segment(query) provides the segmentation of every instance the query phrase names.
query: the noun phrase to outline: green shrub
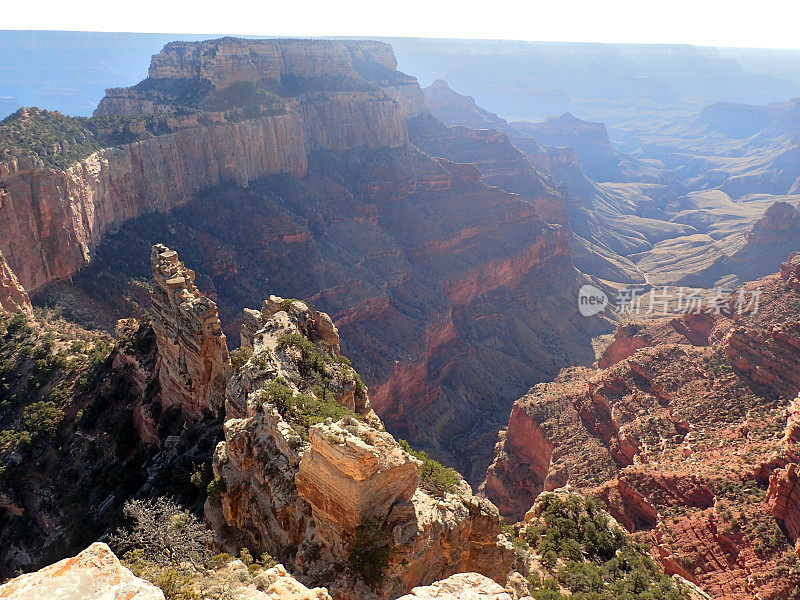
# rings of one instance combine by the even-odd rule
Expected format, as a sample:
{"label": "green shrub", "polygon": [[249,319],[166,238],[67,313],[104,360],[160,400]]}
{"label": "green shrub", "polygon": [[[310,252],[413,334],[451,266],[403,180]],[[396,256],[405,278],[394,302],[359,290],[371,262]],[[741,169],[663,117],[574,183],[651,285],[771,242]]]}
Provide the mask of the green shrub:
{"label": "green shrub", "polygon": [[[553,494],[547,494],[537,501],[540,522],[528,526],[525,531],[525,539],[542,557],[542,564],[549,570],[553,570],[561,558],[563,562],[556,575],[559,582],[570,591],[574,600],[686,600],[687,593],[661,571],[644,549],[634,544],[618,526],[612,524],[599,502],[576,495],[564,497]],[[531,597],[538,599],[558,599],[558,585],[547,588],[543,586],[531,590]]]}
{"label": "green shrub", "polygon": [[224,479],[218,477],[209,482],[207,489],[207,496],[211,505],[214,507],[221,507],[221,495],[226,489],[226,484]]}
{"label": "green shrub", "polygon": [[240,372],[242,368],[252,356],[252,350],[246,347],[240,347],[230,352],[231,362],[233,367],[236,372]]}
{"label": "green shrub", "polygon": [[168,132],[164,119],[165,115],[109,115],[94,117],[70,117],[54,111],[23,108],[0,122],[0,161],[23,156],[36,156],[49,168],[62,169],[102,148],[128,143],[151,137],[155,134]]}
{"label": "green shrub", "polygon": [[259,399],[263,405],[267,403],[275,405],[279,412],[282,416],[286,415],[293,406],[293,391],[286,383],[282,377],[277,377],[260,391]]}
{"label": "green shrub", "polygon": [[295,394],[282,378],[278,377],[267,385],[261,392],[259,398],[262,403],[268,403],[274,405],[283,418],[294,426],[303,439],[308,439],[308,431],[311,426],[324,422],[328,418],[338,421],[346,417],[352,417],[359,418],[354,413],[334,400],[325,398],[322,399],[313,394]]}
{"label": "green shrub", "polygon": [[458,492],[458,485],[462,479],[457,471],[440,463],[429,457],[425,451],[415,451],[406,440],[399,439],[398,442],[399,446],[410,455],[422,461],[422,465],[420,469],[420,484],[423,489],[436,497],[443,497],[447,494],[452,494]]}
{"label": "green shrub", "polygon": [[301,357],[300,369],[303,374],[316,374],[322,377],[327,377],[326,363],[332,360],[319,350],[316,345],[298,333],[283,334],[278,340],[278,347],[284,351],[294,348],[300,351]]}
{"label": "green shrub", "polygon": [[22,418],[23,425],[27,431],[53,437],[56,433],[58,428],[64,417],[64,413],[51,401],[38,401],[28,406],[23,409]]}
{"label": "green shrub", "polygon": [[23,313],[17,312],[11,319],[7,326],[7,332],[14,336],[23,335],[29,335],[33,330],[29,323],[27,316]]}
{"label": "green shrub", "polygon": [[560,587],[554,579],[550,578],[546,578],[542,580],[538,578],[530,579],[529,577],[528,584],[529,593],[534,600],[560,600],[566,597],[560,593]]}
{"label": "green shrub", "polygon": [[251,574],[254,574],[260,570],[272,568],[278,564],[276,560],[272,556],[267,553],[263,553],[258,561],[254,559],[250,551],[246,548],[242,548],[239,553],[239,558],[248,568]]}
{"label": "green shrub", "polygon": [[349,556],[349,566],[351,571],[358,576],[370,587],[376,588],[383,579],[385,570],[388,565],[394,550],[392,545],[393,537],[391,531],[385,527],[379,518],[375,517],[367,520],[358,527],[352,544]]}

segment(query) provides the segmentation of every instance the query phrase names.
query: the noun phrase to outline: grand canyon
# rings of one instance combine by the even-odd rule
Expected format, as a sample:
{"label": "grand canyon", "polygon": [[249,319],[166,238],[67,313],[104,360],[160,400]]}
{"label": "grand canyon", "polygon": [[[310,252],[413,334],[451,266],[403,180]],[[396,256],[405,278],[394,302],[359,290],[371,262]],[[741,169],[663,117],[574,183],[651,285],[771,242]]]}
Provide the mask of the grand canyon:
{"label": "grand canyon", "polygon": [[[115,81],[88,107],[39,92],[35,76],[0,106],[0,367],[0,598],[421,600],[426,599],[784,599],[800,597],[800,74],[794,53],[684,47],[629,47],[406,39],[263,39],[231,37],[180,41],[120,35],[116,42],[153,56],[131,81]],[[35,40],[20,67],[72,42],[61,33],[6,33],[21,48]],[[110,40],[86,34],[90,58]],[[586,289],[607,304],[587,312]],[[98,84],[86,76],[86,95]]]}

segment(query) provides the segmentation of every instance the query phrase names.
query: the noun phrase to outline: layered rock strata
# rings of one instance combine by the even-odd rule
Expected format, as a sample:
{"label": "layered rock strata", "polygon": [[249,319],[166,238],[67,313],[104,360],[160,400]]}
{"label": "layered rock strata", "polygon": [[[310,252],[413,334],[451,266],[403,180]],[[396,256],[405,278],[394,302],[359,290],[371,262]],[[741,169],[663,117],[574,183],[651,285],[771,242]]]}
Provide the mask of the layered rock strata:
{"label": "layered rock strata", "polygon": [[195,274],[179,260],[177,253],[162,245],[155,245],[152,250],[151,261],[154,285],[151,293],[152,323],[159,354],[157,369],[161,388],[161,401],[164,406],[179,406],[186,417],[199,420],[204,414],[215,412],[223,406],[228,378],[231,374],[230,358],[215,303],[200,293],[194,284]]}
{"label": "layered rock strata", "polygon": [[791,463],[783,469],[778,469],[770,476],[769,487],[766,500],[773,516],[783,523],[788,533],[795,542],[795,550],[800,558],[800,478],[798,474],[798,467],[797,463]]}
{"label": "layered rock strata", "polygon": [[[324,149],[339,151],[360,147],[373,149],[402,146],[408,139],[403,118],[420,113],[424,100],[415,79],[398,72],[390,45],[373,42],[337,42],[302,40],[241,40],[227,38],[206,42],[169,44],[153,58],[148,80],[133,88],[111,89],[99,105],[97,115],[173,114],[176,108],[187,115],[166,119],[173,132],[123,146],[98,151],[63,170],[51,171],[35,160],[24,158],[0,164],[0,249],[25,288],[33,292],[50,281],[70,275],[88,262],[102,235],[134,217],[156,211],[165,211],[188,202],[195,193],[226,181],[246,186],[251,180],[280,172],[304,176],[309,152]],[[174,89],[235,94],[232,86],[247,84],[272,85],[276,93],[260,103],[253,115],[236,108],[185,106],[192,94],[174,94]]]}
{"label": "layered rock strata", "polygon": [[[91,262],[77,277],[79,290],[109,309],[111,323],[137,294],[126,282],[148,276],[149,265],[132,263],[133,249],[165,240],[196,265],[202,285],[218,301],[226,334],[235,343],[245,306],[257,306],[270,291],[310,300],[334,317],[346,351],[372,388],[373,403],[391,430],[460,469],[477,485],[490,459],[492,442],[513,401],[534,382],[552,377],[563,365],[595,359],[588,337],[609,327],[603,318],[584,320],[573,307],[580,277],[571,264],[568,231],[545,221],[564,221],[563,198],[502,135],[467,130],[438,144],[438,128],[431,128],[426,143],[434,152],[446,152],[453,160],[427,155],[408,144],[404,118],[422,118],[422,96],[414,79],[396,71],[389,46],[374,43],[223,39],[195,44],[171,44],[155,58],[149,78],[129,89],[109,91],[100,113],[165,113],[173,132],[116,149],[104,150],[63,171],[41,173],[32,166],[25,177],[6,180],[8,227],[0,224],[15,252],[4,254],[23,285],[34,290]],[[112,154],[132,167],[117,169]],[[480,168],[454,161],[480,161]]]}
{"label": "layered rock strata", "polygon": [[[311,309],[303,302],[271,297],[260,312],[249,311],[241,337],[253,354],[230,380],[226,402],[225,440],[217,447],[213,470],[220,483],[219,507],[206,504],[206,519],[219,533],[222,547],[244,544],[257,551],[267,551],[287,562],[303,580],[325,581],[334,598],[395,597],[415,587],[460,571],[478,571],[503,583],[516,558],[511,544],[502,537],[498,512],[490,502],[473,497],[465,483],[459,490],[436,499],[419,487],[420,462],[401,449],[372,411],[363,385],[347,362],[338,357],[338,337],[327,316]],[[373,593],[349,572],[336,570],[333,565],[347,563],[358,533],[365,527],[393,548],[381,581]],[[333,416],[315,423],[312,416],[321,411]]]}
{"label": "layered rock strata", "polygon": [[245,186],[252,178],[285,171],[300,176],[306,171],[306,155],[302,123],[297,114],[287,114],[206,128],[198,127],[145,140],[125,146],[98,151],[64,170],[49,171],[32,159],[19,159],[0,165],[0,248],[23,286],[30,292],[53,280],[69,276],[87,263],[104,233],[117,228],[129,219],[152,212],[164,212],[189,202],[196,192],[224,182],[236,182]]}
{"label": "layered rock strata", "polygon": [[485,491],[509,518],[518,520],[535,494],[571,483],[602,499],[618,522],[654,546],[655,555],[667,572],[692,581],[713,596],[783,598],[798,581],[799,574],[786,560],[797,538],[797,402],[789,402],[800,390],[797,368],[800,344],[795,338],[800,316],[796,282],[799,258],[794,254],[782,267],[780,273],[743,286],[742,293],[762,292],[759,311],[736,311],[737,290],[730,299],[731,314],[712,314],[640,324],[636,331],[621,333],[597,369],[573,368],[562,371],[553,382],[536,386],[514,406],[507,430],[501,433],[494,461],[487,473]]}
{"label": "layered rock strata", "polygon": [[29,316],[33,315],[31,303],[27,293],[20,283],[15,275],[6,262],[1,252],[0,254],[0,311],[11,312],[23,312]]}

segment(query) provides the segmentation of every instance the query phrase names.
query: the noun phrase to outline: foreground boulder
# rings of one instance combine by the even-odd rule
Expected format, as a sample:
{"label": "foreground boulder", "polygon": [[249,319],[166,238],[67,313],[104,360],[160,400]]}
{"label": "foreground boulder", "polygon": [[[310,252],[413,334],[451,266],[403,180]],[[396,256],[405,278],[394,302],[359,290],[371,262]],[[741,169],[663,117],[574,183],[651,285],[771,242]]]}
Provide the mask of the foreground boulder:
{"label": "foreground boulder", "polygon": [[426,586],[420,586],[413,589],[409,594],[403,596],[398,600],[426,600],[430,599],[447,600],[511,600],[511,596],[500,585],[488,578],[478,573],[460,573]]}
{"label": "foreground boulder", "polygon": [[76,556],[60,561],[37,572],[19,576],[0,587],[0,599],[9,600],[164,600],[164,594],[154,585],[133,575],[130,570],[123,566],[107,545],[103,543],[95,543]]}

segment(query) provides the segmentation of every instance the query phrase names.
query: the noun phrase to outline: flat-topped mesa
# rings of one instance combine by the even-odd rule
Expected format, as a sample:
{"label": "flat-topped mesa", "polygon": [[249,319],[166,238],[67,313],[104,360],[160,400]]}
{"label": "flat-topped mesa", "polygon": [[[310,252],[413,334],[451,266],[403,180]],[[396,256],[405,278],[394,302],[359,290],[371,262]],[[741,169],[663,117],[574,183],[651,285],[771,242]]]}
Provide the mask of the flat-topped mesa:
{"label": "flat-topped mesa", "polygon": [[166,44],[160,53],[153,56],[148,74],[151,79],[204,79],[220,90],[233,83],[244,82],[255,83],[269,81],[280,82],[282,78],[296,77],[305,78],[328,76],[357,77],[354,61],[374,64],[389,70],[396,70],[397,64],[390,44],[373,41],[361,41],[345,42],[322,40],[273,39],[243,39],[229,37],[199,42],[173,42]]}
{"label": "flat-topped mesa", "polygon": [[223,405],[227,383],[232,371],[225,335],[222,331],[216,304],[207,297],[201,294],[194,284],[195,274],[179,260],[177,253],[161,244],[155,244],[152,249],[151,262],[154,284],[151,294],[152,310],[152,322],[159,354],[157,369],[161,386],[161,397],[163,406],[179,406],[186,418],[199,419],[205,414],[216,412]]}
{"label": "flat-topped mesa", "polygon": [[397,71],[393,50],[387,43],[369,41],[293,40],[274,39],[254,40],[222,38],[198,42],[172,42],[152,58],[148,78],[131,88],[109,89],[97,108],[96,115],[170,112],[174,109],[202,114],[201,121],[229,121],[287,112],[300,116],[305,126],[304,141],[308,149],[346,150],[359,147],[376,148],[399,147],[407,142],[404,119],[424,111],[424,96],[415,78]]}
{"label": "flat-topped mesa", "polygon": [[27,293],[18,280],[16,276],[6,262],[2,252],[0,252],[0,315],[4,312],[22,312],[29,315],[33,314],[30,300]]}

